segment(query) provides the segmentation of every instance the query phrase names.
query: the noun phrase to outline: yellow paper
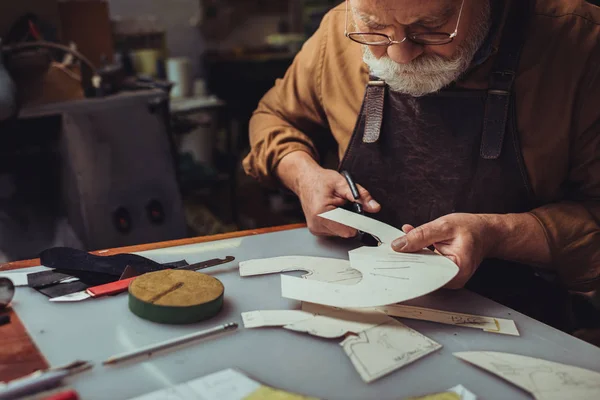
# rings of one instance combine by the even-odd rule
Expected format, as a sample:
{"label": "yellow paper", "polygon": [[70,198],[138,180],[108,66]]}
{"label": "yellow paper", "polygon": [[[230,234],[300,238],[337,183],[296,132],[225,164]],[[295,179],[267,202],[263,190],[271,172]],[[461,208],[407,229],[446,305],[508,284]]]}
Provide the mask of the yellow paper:
{"label": "yellow paper", "polygon": [[321,400],[317,398],[299,395],[279,390],[266,386],[262,386],[250,395],[244,398],[244,400]]}
{"label": "yellow paper", "polygon": [[428,395],[420,397],[414,397],[408,398],[405,400],[461,400],[461,396],[456,393],[450,392],[442,392],[444,393],[440,393]]}

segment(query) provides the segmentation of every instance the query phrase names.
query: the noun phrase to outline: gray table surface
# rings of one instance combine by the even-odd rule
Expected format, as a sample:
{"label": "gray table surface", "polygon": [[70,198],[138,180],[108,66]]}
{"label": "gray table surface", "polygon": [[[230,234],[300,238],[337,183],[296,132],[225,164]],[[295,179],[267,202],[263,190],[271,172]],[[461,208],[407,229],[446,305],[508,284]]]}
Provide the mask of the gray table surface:
{"label": "gray table surface", "polygon": [[[521,334],[520,338],[422,321],[401,320],[406,324],[443,345],[442,349],[371,384],[364,383],[339,345],[340,340],[327,340],[279,328],[244,329],[240,313],[246,311],[270,309],[299,309],[300,303],[280,297],[280,275],[240,278],[237,262],[249,259],[288,255],[322,256],[347,259],[347,250],[358,246],[354,243],[313,237],[306,229],[292,230],[202,244],[175,247],[138,253],[162,262],[186,259],[189,263],[232,254],[237,261],[209,270],[224,283],[226,300],[223,311],[211,320],[190,326],[164,326],[139,319],[128,310],[126,294],[78,303],[62,304],[50,303],[46,297],[28,288],[18,288],[13,305],[36,344],[52,366],[62,365],[77,359],[89,360],[96,366],[91,370],[68,380],[84,399],[126,399],[200,377],[225,368],[237,368],[251,377],[268,385],[294,392],[326,399],[397,399],[440,391],[462,384],[482,399],[531,399],[528,394],[493,376],[456,358],[452,353],[460,351],[497,351],[520,354],[573,365],[600,372],[600,349],[570,336],[470,292],[442,290],[406,303],[445,310],[514,319]],[[110,367],[101,366],[101,362],[110,356],[230,321],[237,322],[241,325],[237,331],[143,360]]]}

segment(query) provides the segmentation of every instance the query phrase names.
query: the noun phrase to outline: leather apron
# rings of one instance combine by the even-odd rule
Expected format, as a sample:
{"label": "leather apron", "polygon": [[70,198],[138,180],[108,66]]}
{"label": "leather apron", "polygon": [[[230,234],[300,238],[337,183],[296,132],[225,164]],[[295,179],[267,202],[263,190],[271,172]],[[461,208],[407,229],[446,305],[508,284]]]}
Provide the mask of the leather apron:
{"label": "leather apron", "polygon": [[[383,81],[373,80],[369,82],[359,117],[348,148],[338,169],[348,171],[357,183],[364,185],[383,208],[371,217],[397,227],[407,224],[418,226],[451,213],[491,213],[498,214],[526,212],[536,207],[536,200],[531,187],[522,156],[516,119],[514,94],[512,90],[530,10],[529,1],[516,1],[511,8],[487,90],[467,90],[448,87],[434,94],[415,97],[391,91]],[[559,329],[571,330],[567,293],[551,282],[540,278],[531,267],[499,260],[485,260],[467,285],[469,289]]]}

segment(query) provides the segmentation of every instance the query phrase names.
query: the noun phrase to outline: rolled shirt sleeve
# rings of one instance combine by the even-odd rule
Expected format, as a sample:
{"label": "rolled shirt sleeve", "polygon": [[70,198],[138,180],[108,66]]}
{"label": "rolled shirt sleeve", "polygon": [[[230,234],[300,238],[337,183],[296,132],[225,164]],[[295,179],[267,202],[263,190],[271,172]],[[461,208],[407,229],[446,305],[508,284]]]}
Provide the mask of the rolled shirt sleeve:
{"label": "rolled shirt sleeve", "polygon": [[277,80],[274,87],[268,91],[261,100],[250,121],[249,132],[251,151],[242,162],[246,173],[260,182],[274,187],[278,181],[274,171],[282,158],[293,151],[304,151],[318,161],[319,155],[315,141],[318,136],[329,134],[327,120],[322,106],[321,83],[329,16],[325,16],[318,30],[303,46],[283,78]]}
{"label": "rolled shirt sleeve", "polygon": [[[584,292],[600,289],[600,71],[599,73],[600,57],[588,61],[589,72],[581,82],[581,90],[573,121],[571,140],[569,152],[570,164],[568,179],[563,184],[563,198],[558,202],[545,205],[532,211],[544,229],[552,254],[552,265],[567,286],[573,290]],[[596,53],[600,53],[600,47]]]}

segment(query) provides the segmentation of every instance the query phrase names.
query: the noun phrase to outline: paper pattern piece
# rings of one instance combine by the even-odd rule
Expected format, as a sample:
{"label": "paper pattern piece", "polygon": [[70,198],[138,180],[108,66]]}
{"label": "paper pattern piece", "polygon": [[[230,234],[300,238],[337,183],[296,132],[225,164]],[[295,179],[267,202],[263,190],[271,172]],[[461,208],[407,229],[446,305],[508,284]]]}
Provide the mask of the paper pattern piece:
{"label": "paper pattern piece", "polygon": [[303,311],[314,315],[314,317],[284,326],[285,329],[306,333],[325,338],[337,338],[342,337],[349,333],[359,334],[359,333],[391,320],[388,316],[379,312],[360,312],[340,309],[336,309],[315,304],[303,303],[302,308]]}
{"label": "paper pattern piece", "polygon": [[302,310],[272,310],[254,311],[242,313],[242,318],[245,328],[253,328],[278,326],[289,330],[306,333],[311,335],[329,339],[342,337],[349,333],[356,334],[390,320],[388,316],[380,312],[363,312],[339,309],[307,303],[303,303]]}
{"label": "paper pattern piece", "polygon": [[438,310],[425,308],[394,304],[394,305],[383,306],[374,308],[374,310],[378,310],[390,316],[421,320],[429,321],[458,326],[480,329],[486,332],[496,333],[516,336],[520,336],[519,332],[514,321],[505,319],[459,313]]}
{"label": "paper pattern piece", "polygon": [[530,393],[538,400],[559,400],[563,399],[576,400],[600,399],[600,373],[577,367],[529,357],[513,354],[494,352],[459,352],[454,354],[456,357],[475,365],[504,379],[518,387]]}
{"label": "paper pattern piece", "polygon": [[364,381],[368,383],[384,376],[433,352],[439,350],[442,346],[429,338],[395,320],[391,319],[385,323],[362,332],[357,336],[350,336],[340,343]]}
{"label": "paper pattern piece", "polygon": [[[302,310],[276,310],[254,311],[242,314],[245,328],[253,328],[271,326],[281,326],[289,330],[307,333],[311,335],[330,339],[343,337],[351,333],[359,336],[350,336],[340,343],[353,364],[365,382],[369,383],[390,373],[442,347],[441,345],[424,336],[378,310],[349,310],[336,308],[310,303],[302,303]],[[298,320],[288,324],[285,323],[294,319]]]}
{"label": "paper pattern piece", "polygon": [[[309,258],[305,260],[299,256],[285,260],[281,258],[261,260],[253,260],[250,265],[254,272],[270,273],[290,270],[307,269],[312,272],[314,279],[304,279],[283,275],[281,279],[282,297],[336,307],[349,308],[373,307],[398,303],[424,295],[440,288],[450,281],[458,272],[458,267],[447,258],[425,249],[418,253],[408,254],[394,252],[391,248],[391,242],[404,234],[400,230],[370,218],[342,209],[335,209],[319,216],[362,230],[377,237],[383,242],[379,247],[362,247],[349,252],[350,266],[361,273],[362,279],[356,284],[340,285],[330,278],[320,279],[315,272],[331,273],[332,270],[341,271],[345,266],[340,260],[331,261],[321,258]],[[240,274],[244,277],[248,272],[247,263],[241,263]],[[261,263],[265,265],[261,268],[256,266]]]}
{"label": "paper pattern piece", "polygon": [[241,314],[244,327],[248,329],[252,328],[267,327],[279,327],[294,323],[308,319],[315,318],[314,314],[298,310],[264,310],[258,311],[245,312]]}
{"label": "paper pattern piece", "polygon": [[352,285],[358,283],[362,278],[361,273],[350,266],[350,262],[347,260],[319,257],[289,256],[245,261],[239,262],[239,272],[242,277],[294,271],[306,271],[307,273],[301,278],[312,280],[316,280],[326,282],[332,282],[347,285]]}
{"label": "paper pattern piece", "polygon": [[205,400],[253,400],[257,399],[268,400],[317,400],[319,399],[294,394],[272,388],[261,384],[249,378],[243,374],[233,369],[227,369],[185,383],[130,399],[131,400],[196,400],[200,399]]}
{"label": "paper pattern piece", "polygon": [[349,252],[350,265],[362,274],[362,279],[358,284],[350,285],[337,285],[333,283],[313,280],[305,280],[285,275],[281,277],[282,297],[303,301],[344,308],[358,308],[382,306],[406,301],[432,292],[440,288],[450,281],[458,272],[458,267],[447,258],[432,252],[413,254],[391,253],[380,247],[363,247]]}

